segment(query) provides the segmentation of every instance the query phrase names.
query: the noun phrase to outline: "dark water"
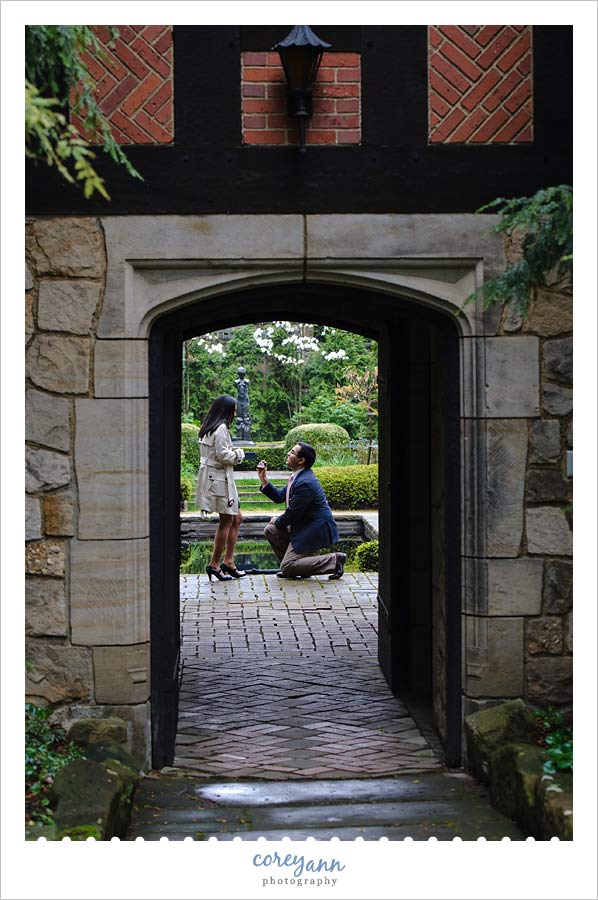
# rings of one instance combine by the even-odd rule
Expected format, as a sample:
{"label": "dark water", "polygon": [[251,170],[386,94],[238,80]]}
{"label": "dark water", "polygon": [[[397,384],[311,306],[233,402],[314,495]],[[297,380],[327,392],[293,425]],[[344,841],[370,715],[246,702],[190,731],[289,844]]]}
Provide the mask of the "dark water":
{"label": "dark water", "polygon": [[[279,563],[268,542],[264,540],[239,541],[236,548],[235,561],[238,568],[246,570],[250,569],[279,571]],[[213,542],[208,540],[198,542],[183,542],[181,546],[181,574],[198,574],[205,573],[205,569],[211,557]],[[333,551],[347,553],[346,571],[357,571],[354,559],[356,549],[362,541],[358,539],[343,540],[333,547],[322,549],[320,553],[325,554]]]}

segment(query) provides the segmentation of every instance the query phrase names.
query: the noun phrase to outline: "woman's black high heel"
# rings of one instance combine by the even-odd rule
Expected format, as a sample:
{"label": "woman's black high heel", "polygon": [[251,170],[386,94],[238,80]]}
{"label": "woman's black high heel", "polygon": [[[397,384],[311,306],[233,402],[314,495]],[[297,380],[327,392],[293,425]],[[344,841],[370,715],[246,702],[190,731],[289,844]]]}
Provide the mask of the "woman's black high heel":
{"label": "woman's black high heel", "polygon": [[235,567],[228,566],[224,561],[221,565],[221,570],[227,573],[234,578],[240,578],[246,575],[246,572],[243,570],[239,570]]}
{"label": "woman's black high heel", "polygon": [[206,571],[208,575],[210,582],[212,581],[212,576],[215,576],[219,581],[223,581],[232,580],[232,577],[229,575],[223,575],[222,571],[213,567],[209,563],[206,567]]}

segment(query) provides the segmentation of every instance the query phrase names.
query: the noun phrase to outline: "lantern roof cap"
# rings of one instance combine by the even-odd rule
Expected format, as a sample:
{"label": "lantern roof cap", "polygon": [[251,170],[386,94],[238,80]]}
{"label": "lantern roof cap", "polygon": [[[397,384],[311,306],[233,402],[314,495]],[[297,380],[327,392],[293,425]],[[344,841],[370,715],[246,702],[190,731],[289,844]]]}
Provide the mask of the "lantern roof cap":
{"label": "lantern roof cap", "polygon": [[274,45],[273,50],[281,48],[285,48],[293,46],[303,46],[308,45],[314,47],[330,48],[332,45],[321,40],[308,25],[295,25],[286,37]]}

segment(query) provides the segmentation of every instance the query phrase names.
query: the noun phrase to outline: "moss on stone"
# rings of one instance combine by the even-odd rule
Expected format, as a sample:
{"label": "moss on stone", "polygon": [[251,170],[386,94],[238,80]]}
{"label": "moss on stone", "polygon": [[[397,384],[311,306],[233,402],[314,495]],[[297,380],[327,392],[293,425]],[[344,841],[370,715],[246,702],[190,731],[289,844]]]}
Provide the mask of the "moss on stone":
{"label": "moss on stone", "polygon": [[533,740],[537,730],[536,721],[531,711],[522,700],[517,699],[473,713],[465,718],[465,730],[469,765],[474,774],[486,781],[490,778],[490,758],[497,749],[510,742],[524,742]]}

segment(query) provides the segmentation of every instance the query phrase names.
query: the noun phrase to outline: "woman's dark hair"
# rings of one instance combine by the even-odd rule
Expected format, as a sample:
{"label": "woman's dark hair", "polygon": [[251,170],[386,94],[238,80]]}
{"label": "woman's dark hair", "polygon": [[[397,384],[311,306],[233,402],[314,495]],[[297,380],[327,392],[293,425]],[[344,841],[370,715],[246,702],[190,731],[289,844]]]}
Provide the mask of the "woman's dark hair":
{"label": "woman's dark hair", "polygon": [[301,448],[301,452],[296,456],[305,460],[305,464],[304,468],[308,469],[312,467],[316,458],[316,452],[312,445],[302,442],[297,442],[297,445]]}
{"label": "woman's dark hair", "polygon": [[211,434],[223,423],[230,427],[234,418],[236,405],[236,399],[229,395],[219,395],[212,403],[202,423],[199,434],[200,438]]}

